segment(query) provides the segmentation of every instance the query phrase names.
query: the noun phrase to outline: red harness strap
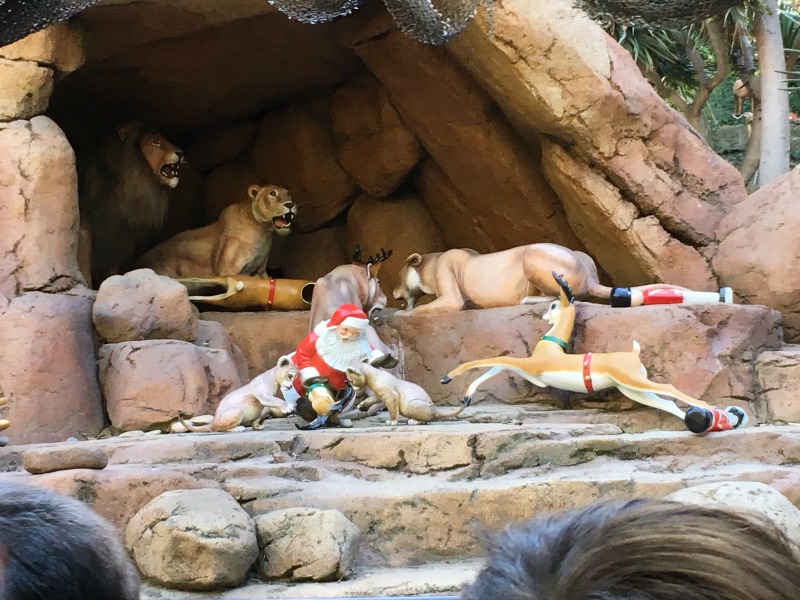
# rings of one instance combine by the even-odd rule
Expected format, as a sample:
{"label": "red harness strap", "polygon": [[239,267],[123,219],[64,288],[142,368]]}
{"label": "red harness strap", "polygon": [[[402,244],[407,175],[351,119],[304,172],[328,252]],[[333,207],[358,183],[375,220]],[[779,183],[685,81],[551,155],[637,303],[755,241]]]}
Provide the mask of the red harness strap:
{"label": "red harness strap", "polygon": [[269,278],[269,283],[267,303],[268,308],[271,308],[274,301],[275,294],[276,282],[274,278]]}
{"label": "red harness strap", "polygon": [[591,360],[592,356],[590,352],[584,355],[583,364],[583,381],[586,389],[588,393],[594,392],[591,377]]}

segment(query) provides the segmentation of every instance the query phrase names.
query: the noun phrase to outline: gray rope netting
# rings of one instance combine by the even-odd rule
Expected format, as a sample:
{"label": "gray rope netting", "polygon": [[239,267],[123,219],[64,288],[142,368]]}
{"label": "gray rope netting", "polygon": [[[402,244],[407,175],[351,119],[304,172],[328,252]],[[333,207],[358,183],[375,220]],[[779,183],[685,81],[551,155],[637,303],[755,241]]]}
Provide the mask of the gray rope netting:
{"label": "gray rope netting", "polygon": [[656,28],[676,28],[699,22],[723,14],[728,10],[737,6],[758,0],[575,0],[575,5],[588,13],[590,17],[598,21],[631,25],[644,25]]}
{"label": "gray rope netting", "polygon": [[11,43],[55,23],[65,20],[97,2],[99,0],[0,0],[0,47]]}
{"label": "gray rope netting", "polygon": [[[401,31],[420,42],[441,45],[452,39],[465,28],[476,12],[481,0],[383,0],[388,11]],[[320,23],[349,14],[361,5],[361,0],[267,0],[275,7],[290,18],[306,23]]]}

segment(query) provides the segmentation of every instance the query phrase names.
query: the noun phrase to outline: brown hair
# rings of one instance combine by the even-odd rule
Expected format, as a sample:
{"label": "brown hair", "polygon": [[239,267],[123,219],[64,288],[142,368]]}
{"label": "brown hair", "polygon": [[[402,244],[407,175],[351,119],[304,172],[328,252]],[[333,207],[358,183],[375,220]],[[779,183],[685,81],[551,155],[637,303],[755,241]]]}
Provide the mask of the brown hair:
{"label": "brown hair", "polygon": [[581,509],[535,519],[527,524],[510,527],[490,541],[488,561],[473,583],[465,586],[461,596],[463,600],[800,600],[800,566],[791,543],[772,523],[756,515],[744,515],[716,508],[687,505],[663,500],[639,499],[624,501],[604,501]]}

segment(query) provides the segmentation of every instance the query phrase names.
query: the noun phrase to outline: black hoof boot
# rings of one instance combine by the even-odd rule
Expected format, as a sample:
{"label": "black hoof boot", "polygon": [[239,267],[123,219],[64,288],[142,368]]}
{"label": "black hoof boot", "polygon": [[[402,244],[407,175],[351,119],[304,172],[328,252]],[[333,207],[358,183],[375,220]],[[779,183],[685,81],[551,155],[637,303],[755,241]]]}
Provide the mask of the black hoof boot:
{"label": "black hoof boot", "polygon": [[452,380],[453,379],[446,375],[440,379],[441,384],[449,384]]}
{"label": "black hoof boot", "polygon": [[472,399],[471,396],[466,396],[460,401],[465,407],[469,407]]}
{"label": "black hoof boot", "polygon": [[707,409],[699,407],[691,407],[686,412],[684,419],[685,424],[687,428],[690,431],[697,434],[704,433],[710,429],[713,424],[714,419],[711,411]]}

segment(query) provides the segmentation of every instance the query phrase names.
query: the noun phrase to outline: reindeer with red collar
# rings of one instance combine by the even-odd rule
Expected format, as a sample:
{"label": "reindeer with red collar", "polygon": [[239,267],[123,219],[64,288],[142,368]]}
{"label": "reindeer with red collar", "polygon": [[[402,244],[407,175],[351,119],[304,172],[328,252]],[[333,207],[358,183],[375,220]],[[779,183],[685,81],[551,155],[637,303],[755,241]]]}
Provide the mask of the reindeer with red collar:
{"label": "reindeer with red collar", "polygon": [[[506,369],[515,372],[539,387],[552,387],[567,391],[588,393],[615,388],[632,400],[670,413],[684,420],[688,429],[694,433],[729,430],[742,427],[748,419],[743,409],[733,406],[722,410],[682,393],[673,386],[650,381],[639,357],[641,347],[635,340],[631,352],[572,354],[566,352],[568,341],[572,335],[576,312],[572,291],[563,277],[552,272],[560,287],[560,299],[551,303],[549,309],[543,316],[552,326],[536,345],[531,356],[524,358],[506,356],[472,361],[462,364],[442,378],[442,383],[448,383],[455,377],[470,369],[489,368],[470,385],[462,402],[468,406],[477,388],[484,382]],[[661,398],[657,395],[669,396],[691,406],[685,414],[673,401]]]}

